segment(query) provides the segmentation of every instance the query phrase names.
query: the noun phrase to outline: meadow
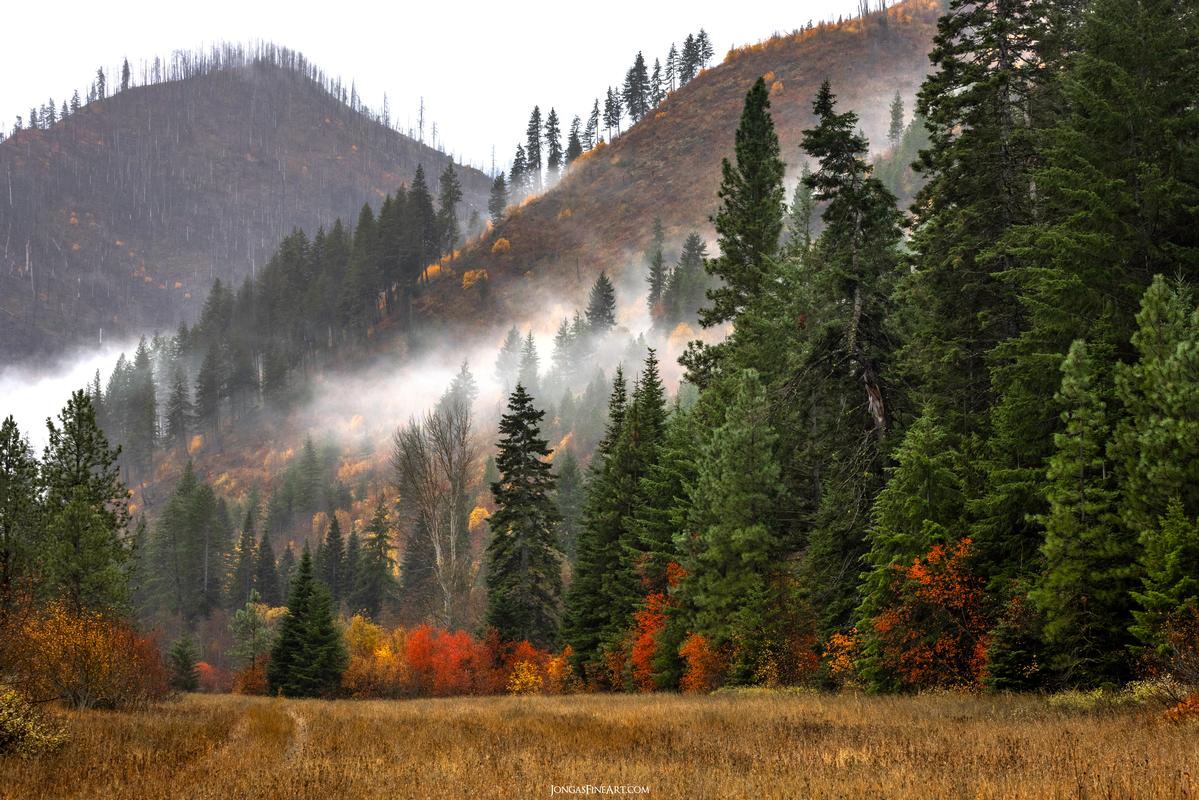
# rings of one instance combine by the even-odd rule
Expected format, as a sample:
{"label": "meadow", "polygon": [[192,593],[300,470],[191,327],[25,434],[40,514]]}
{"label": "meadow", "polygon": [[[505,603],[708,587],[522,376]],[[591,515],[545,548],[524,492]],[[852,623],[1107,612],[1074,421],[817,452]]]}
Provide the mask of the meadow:
{"label": "meadow", "polygon": [[1041,698],[941,694],[885,697],[821,694],[719,694],[708,696],[654,695],[597,695],[463,698],[398,701],[317,701],[222,695],[189,695],[142,712],[60,712],[71,739],[62,749],[36,758],[0,758],[0,798],[312,798],[421,798],[581,796],[552,791],[552,787],[648,787],[625,792],[655,798],[1181,798],[1199,795],[1199,727],[1166,723],[1157,710],[1081,710],[1051,705]]}

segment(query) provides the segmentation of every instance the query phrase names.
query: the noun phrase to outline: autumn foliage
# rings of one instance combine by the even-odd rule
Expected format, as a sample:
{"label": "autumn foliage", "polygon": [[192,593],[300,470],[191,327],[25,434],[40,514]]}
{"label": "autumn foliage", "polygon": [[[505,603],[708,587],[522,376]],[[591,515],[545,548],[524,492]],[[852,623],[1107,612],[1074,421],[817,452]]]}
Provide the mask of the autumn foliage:
{"label": "autumn foliage", "polygon": [[692,634],[684,642],[678,651],[685,664],[685,671],[680,682],[680,689],[686,693],[706,693],[718,688],[722,681],[726,665],[726,660],[707,638],[700,634]]}
{"label": "autumn foliage", "polygon": [[567,659],[569,652],[556,654],[535,648],[527,642],[503,644],[493,635],[480,640],[463,631],[449,631],[429,625],[388,630],[356,615],[346,628],[345,638],[350,660],[342,679],[342,689],[353,698],[386,698],[498,694],[503,692],[557,694],[571,689],[571,678]]}
{"label": "autumn foliage", "polygon": [[652,691],[656,688],[653,663],[657,648],[657,638],[666,625],[666,616],[667,596],[661,592],[655,592],[646,597],[644,605],[635,613],[635,622],[634,637],[631,654],[633,683],[639,691]]}
{"label": "autumn foliage", "polygon": [[137,706],[160,699],[167,694],[167,673],[156,642],[152,638],[140,636],[127,622],[96,612],[76,612],[57,602],[40,613],[30,615],[24,622],[21,639],[15,653],[15,670],[24,693],[34,701],[59,700],[74,708],[125,708]]}
{"label": "autumn foliage", "polygon": [[988,625],[983,612],[983,581],[970,571],[971,540],[967,537],[954,545],[935,545],[925,557],[915,559],[910,566],[895,565],[892,583],[894,603],[874,619],[873,628],[881,646],[883,667],[896,676],[903,689],[979,687],[984,672]]}

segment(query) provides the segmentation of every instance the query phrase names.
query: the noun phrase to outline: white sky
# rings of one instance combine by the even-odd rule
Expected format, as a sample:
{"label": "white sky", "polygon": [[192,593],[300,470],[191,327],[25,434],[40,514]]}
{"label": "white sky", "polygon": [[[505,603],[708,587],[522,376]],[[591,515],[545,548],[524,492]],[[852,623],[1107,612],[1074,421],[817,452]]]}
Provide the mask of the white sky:
{"label": "white sky", "polygon": [[573,115],[585,116],[594,98],[620,82],[639,49],[651,70],[655,56],[663,59],[671,44],[704,27],[712,39],[718,64],[730,45],[752,42],[817,21],[856,14],[857,0],[791,0],[659,2],[641,0],[482,2],[357,3],[242,0],[176,3],[121,0],[114,2],[7,2],[0,37],[0,124],[7,133],[16,119],[53,97],[58,107],[78,87],[82,97],[100,64],[115,84],[121,59],[128,56],[136,77],[141,60],[223,41],[267,40],[302,51],[329,74],[355,81],[366,104],[378,109],[386,91],[393,119],[402,127],[414,125],[421,96],[425,97],[427,142],[434,121],[445,149],[480,167],[489,168],[493,144],[501,167],[509,161],[534,104],[557,108],[565,132]]}

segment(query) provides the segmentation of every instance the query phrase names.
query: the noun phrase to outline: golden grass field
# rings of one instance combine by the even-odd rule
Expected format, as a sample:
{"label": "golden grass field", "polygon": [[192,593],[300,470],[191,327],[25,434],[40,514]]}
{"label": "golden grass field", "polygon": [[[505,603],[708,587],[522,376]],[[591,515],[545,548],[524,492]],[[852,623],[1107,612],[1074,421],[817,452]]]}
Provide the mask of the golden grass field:
{"label": "golden grass field", "polygon": [[0,758],[0,798],[109,798],[117,800],[164,798],[378,798],[551,797],[551,785],[629,785],[649,787],[649,798],[1181,798],[1199,796],[1199,728],[1161,722],[1160,712],[1083,712],[1052,709],[1043,699],[944,695],[901,697],[811,694],[721,694],[703,697],[669,695],[627,696],[501,697],[400,701],[298,701],[251,697],[191,695],[142,713],[82,712],[64,715],[71,741],[59,751],[33,759]]}

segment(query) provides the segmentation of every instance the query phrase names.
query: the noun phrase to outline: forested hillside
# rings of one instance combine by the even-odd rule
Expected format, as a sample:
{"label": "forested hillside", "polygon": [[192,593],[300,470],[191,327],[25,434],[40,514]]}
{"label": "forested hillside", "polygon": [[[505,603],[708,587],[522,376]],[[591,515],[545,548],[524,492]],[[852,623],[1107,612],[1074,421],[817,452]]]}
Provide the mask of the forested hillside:
{"label": "forested hillside", "polygon": [[[0,202],[0,341],[7,361],[159,329],[168,330],[194,319],[215,277],[231,285],[264,266],[286,234],[299,227],[312,233],[338,218],[353,219],[364,202],[378,203],[423,167],[434,188],[450,157],[384,126],[348,88],[333,82],[298,53],[263,45],[252,51],[227,46],[204,54],[178,54],[143,85],[108,75],[106,89],[93,83],[87,104],[62,102],[62,113],[45,107],[36,127],[27,125],[0,143],[0,172],[4,177],[4,202]],[[458,169],[464,199],[459,209],[465,229],[473,213],[484,213],[489,179],[475,169]]]}
{"label": "forested hillside", "polygon": [[639,115],[621,117],[618,98],[597,101],[597,108],[617,104],[616,124],[599,131],[596,144],[572,161],[554,188],[527,198],[502,218],[486,236],[464,248],[449,279],[440,282],[421,307],[430,315],[462,319],[476,307],[460,299],[482,289],[477,279],[465,287],[460,278],[470,271],[486,270],[493,298],[505,312],[519,313],[528,286],[561,293],[580,302],[599,269],[618,274],[628,263],[637,261],[653,235],[654,217],[661,219],[669,249],[677,253],[687,233],[697,229],[709,238],[720,178],[719,154],[730,150],[745,88],[760,76],[766,77],[791,188],[805,159],[799,148],[802,130],[813,122],[809,101],[825,78],[838,85],[844,107],[855,110],[876,152],[888,150],[889,106],[898,91],[910,108],[916,89],[929,69],[927,57],[939,8],[934,0],[908,0],[885,10],[839,24],[823,23],[716,56],[718,64],[701,72]]}

